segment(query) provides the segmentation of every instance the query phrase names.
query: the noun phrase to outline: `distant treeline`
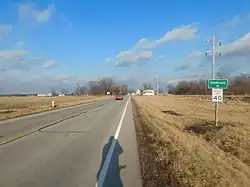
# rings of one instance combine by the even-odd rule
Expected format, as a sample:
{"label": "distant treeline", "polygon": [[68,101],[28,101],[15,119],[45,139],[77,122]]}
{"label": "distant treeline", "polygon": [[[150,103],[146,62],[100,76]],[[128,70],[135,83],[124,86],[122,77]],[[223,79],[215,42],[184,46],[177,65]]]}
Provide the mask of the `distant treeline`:
{"label": "distant treeline", "polygon": [[[119,84],[115,82],[112,78],[101,78],[103,79],[93,81],[89,81],[87,84],[83,84],[83,85],[78,84],[73,92],[72,93],[72,89],[70,92],[68,88],[63,88],[60,90],[56,90],[55,88],[51,88],[49,92],[48,91],[47,94],[48,96],[48,93],[51,93],[51,96],[58,96],[59,94],[60,93],[65,95],[66,96],[71,96],[90,95],[103,95],[109,92],[112,94],[123,93],[121,94],[126,94],[130,91],[127,84]],[[37,96],[39,94],[2,94],[0,92],[0,97],[8,97],[19,96],[17,97],[26,96]],[[43,93],[38,93],[41,94]]]}
{"label": "distant treeline", "polygon": [[[181,81],[175,85],[168,85],[168,93],[172,94],[195,95],[211,95],[212,90],[207,88],[207,80],[200,80],[198,81]],[[217,79],[228,79],[229,83],[228,89],[225,89],[224,92],[225,95],[239,95],[250,94],[250,75],[243,75],[243,74],[238,76],[232,77],[221,77]]]}
{"label": "distant treeline", "polygon": [[35,96],[38,94],[0,94],[0,97],[13,97],[13,96],[17,97],[21,97],[24,96],[22,97],[29,96]]}
{"label": "distant treeline", "polygon": [[[124,84],[119,84],[115,82],[112,78],[101,78],[103,79],[92,81],[90,81],[86,84],[82,85],[78,84],[73,92],[71,93],[65,88],[60,91],[62,94],[67,95],[77,95],[75,96],[83,95],[87,95],[85,94],[92,95],[102,95],[108,93],[106,92],[110,92],[112,94],[122,93],[123,94],[127,94],[129,91],[128,85]],[[51,90],[52,95],[57,95],[57,91],[54,89]]]}

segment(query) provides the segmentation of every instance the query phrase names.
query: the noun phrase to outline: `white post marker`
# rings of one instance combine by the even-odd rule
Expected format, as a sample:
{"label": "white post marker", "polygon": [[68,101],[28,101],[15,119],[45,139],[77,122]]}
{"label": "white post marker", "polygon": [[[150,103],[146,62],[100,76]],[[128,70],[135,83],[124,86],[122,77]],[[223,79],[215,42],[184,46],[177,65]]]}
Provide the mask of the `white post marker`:
{"label": "white post marker", "polygon": [[55,101],[52,101],[52,106],[54,109],[55,105]]}
{"label": "white post marker", "polygon": [[213,88],[212,91],[212,102],[217,102],[215,103],[219,102],[223,102],[223,89],[219,89]]}

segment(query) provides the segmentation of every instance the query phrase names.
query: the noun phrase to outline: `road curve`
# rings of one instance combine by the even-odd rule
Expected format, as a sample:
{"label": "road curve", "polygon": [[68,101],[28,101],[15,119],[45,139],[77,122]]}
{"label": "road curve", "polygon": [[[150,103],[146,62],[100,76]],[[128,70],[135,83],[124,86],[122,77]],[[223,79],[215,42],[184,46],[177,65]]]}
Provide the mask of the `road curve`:
{"label": "road curve", "polygon": [[[120,187],[124,186],[133,187],[142,187],[141,182],[140,171],[132,111],[131,100],[126,97],[123,101],[117,101],[113,100],[104,102],[100,105],[94,105],[90,106],[88,111],[52,125],[34,132],[26,136],[6,144],[0,146],[0,186],[17,187],[83,187],[100,186],[109,187],[113,186]],[[101,178],[100,173],[103,173],[106,163],[109,163],[108,169],[105,173],[105,178],[102,183],[97,183],[97,179]],[[25,119],[15,120],[11,122],[21,126],[25,126],[25,120],[29,120],[29,118]],[[112,151],[112,155],[109,162],[107,162],[108,156],[112,141],[116,143]],[[41,118],[32,118],[34,125],[41,124]],[[4,131],[9,133],[8,136],[11,136],[10,131]],[[117,129],[120,124],[120,130]],[[0,124],[1,129],[3,124]]]}

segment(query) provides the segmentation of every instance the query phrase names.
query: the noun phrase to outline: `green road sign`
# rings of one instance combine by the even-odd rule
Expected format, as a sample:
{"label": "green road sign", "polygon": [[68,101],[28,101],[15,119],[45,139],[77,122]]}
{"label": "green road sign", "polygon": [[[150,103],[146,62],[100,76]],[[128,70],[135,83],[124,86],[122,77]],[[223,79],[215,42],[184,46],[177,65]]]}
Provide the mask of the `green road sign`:
{"label": "green road sign", "polygon": [[216,80],[217,79],[213,80],[208,80],[208,88],[211,89],[213,88],[226,89],[228,88],[228,80],[224,79],[220,79]]}

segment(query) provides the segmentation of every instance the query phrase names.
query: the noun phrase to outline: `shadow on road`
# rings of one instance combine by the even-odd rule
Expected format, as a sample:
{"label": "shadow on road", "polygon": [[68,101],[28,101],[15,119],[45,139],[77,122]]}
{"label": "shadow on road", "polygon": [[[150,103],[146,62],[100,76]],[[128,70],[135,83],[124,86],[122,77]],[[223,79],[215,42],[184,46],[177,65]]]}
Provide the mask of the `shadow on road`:
{"label": "shadow on road", "polygon": [[123,150],[118,140],[114,139],[114,136],[112,136],[108,139],[110,140],[105,145],[102,151],[102,160],[100,168],[97,174],[97,181],[100,181],[99,176],[102,169],[103,167],[104,169],[103,163],[104,165],[105,160],[113,141],[115,141],[115,145],[114,149],[105,178],[103,184],[98,183],[98,187],[123,187],[123,184],[121,179],[120,172],[122,169],[126,168],[126,165],[119,165],[119,155],[123,153]]}

